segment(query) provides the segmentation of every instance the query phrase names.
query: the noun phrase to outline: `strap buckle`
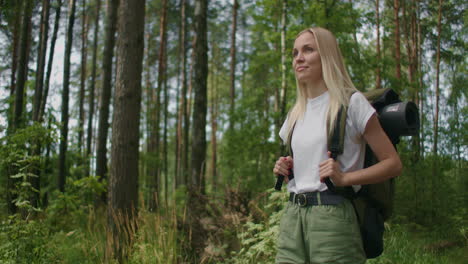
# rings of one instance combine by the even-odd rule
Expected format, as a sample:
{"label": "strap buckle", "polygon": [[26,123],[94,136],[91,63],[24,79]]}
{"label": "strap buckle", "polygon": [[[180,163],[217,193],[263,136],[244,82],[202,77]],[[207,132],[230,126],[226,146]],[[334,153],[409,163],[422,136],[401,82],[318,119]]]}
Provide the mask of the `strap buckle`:
{"label": "strap buckle", "polygon": [[297,204],[302,207],[308,206],[307,205],[307,197],[305,193],[300,193],[302,194],[296,194],[296,196]]}

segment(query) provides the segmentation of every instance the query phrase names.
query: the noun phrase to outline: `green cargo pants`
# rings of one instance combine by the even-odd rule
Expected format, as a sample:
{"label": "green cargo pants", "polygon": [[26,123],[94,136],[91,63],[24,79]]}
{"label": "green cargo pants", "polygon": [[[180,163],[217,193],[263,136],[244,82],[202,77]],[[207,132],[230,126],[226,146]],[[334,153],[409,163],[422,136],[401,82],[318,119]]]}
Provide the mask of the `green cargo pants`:
{"label": "green cargo pants", "polygon": [[289,201],[281,220],[278,242],[278,250],[276,258],[276,263],[297,263],[320,264],[326,263],[353,264],[360,264],[365,263],[366,259],[362,244],[361,237],[357,220],[353,207],[350,201],[346,200],[342,203],[337,205],[321,205],[302,207]]}

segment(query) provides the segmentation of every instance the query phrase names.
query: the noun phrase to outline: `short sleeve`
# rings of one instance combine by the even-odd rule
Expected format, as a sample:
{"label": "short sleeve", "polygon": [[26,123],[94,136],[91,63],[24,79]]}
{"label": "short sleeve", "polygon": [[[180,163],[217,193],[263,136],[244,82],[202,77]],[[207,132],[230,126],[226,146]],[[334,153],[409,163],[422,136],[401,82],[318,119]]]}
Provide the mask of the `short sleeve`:
{"label": "short sleeve", "polygon": [[279,132],[279,135],[283,142],[283,144],[286,144],[287,140],[287,127],[288,119],[287,117],[283,124]]}
{"label": "short sleeve", "polygon": [[371,105],[362,93],[356,92],[351,96],[348,111],[348,116],[352,121],[354,126],[359,134],[364,134],[367,123],[372,115],[375,113],[375,109]]}

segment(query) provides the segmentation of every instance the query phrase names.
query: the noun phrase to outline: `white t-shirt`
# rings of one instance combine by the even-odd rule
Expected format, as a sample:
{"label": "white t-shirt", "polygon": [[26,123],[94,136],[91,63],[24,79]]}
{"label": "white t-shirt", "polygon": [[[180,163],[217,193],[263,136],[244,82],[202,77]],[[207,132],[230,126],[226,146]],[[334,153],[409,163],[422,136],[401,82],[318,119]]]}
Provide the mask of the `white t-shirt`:
{"label": "white t-shirt", "polygon": [[[291,145],[293,151],[294,169],[294,179],[288,182],[288,191],[298,193],[317,191],[323,191],[327,189],[325,183],[320,183],[319,172],[319,164],[329,158],[327,154],[327,139],[326,126],[327,114],[329,103],[329,95],[328,91],[317,97],[308,100],[305,113],[303,119],[297,120],[293,133]],[[355,171],[363,168],[365,151],[365,142],[363,135],[368,121],[375,111],[361,92],[355,92],[351,97],[347,114],[344,145],[344,153],[338,156],[338,160],[340,167],[343,172]],[[279,133],[279,134],[285,145],[287,142],[287,118]]]}

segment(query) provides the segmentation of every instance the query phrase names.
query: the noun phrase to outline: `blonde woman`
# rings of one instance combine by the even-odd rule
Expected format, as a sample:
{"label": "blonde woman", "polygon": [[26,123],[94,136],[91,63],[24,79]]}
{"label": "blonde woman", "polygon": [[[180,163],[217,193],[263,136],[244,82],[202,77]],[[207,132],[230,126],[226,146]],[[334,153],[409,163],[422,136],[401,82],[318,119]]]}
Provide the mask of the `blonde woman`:
{"label": "blonde woman", "polygon": [[[276,263],[364,263],[366,259],[362,244],[359,228],[351,201],[328,190],[324,182],[327,177],[337,186],[352,186],[357,191],[361,185],[379,182],[400,174],[402,166],[398,155],[379,123],[375,111],[365,98],[354,86],[347,71],[335,37],[330,31],[317,27],[306,29],[298,34],[294,42],[292,65],[295,73],[297,85],[297,94],[296,103],[290,111],[279,133],[285,144],[291,132],[291,145],[293,156],[281,157],[276,161],[273,171],[276,175],[288,176],[292,170],[294,177],[291,181],[284,177],[291,195],[281,222]],[[342,104],[348,106],[343,154],[334,162],[327,150],[327,139]],[[380,162],[363,170],[365,147],[366,142],[371,148]]]}

